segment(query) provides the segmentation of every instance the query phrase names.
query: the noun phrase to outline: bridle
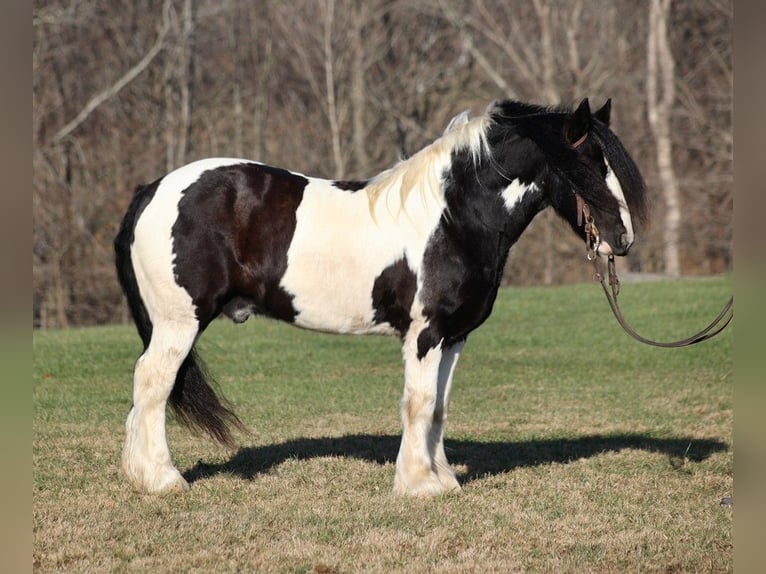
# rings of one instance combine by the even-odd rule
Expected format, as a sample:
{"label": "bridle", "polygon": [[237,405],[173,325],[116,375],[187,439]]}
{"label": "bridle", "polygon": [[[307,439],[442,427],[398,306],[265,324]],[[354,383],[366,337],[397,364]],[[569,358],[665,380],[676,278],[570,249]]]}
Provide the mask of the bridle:
{"label": "bridle", "polygon": [[600,244],[600,236],[599,231],[595,224],[594,218],[590,212],[590,208],[579,193],[575,193],[575,197],[577,206],[577,226],[585,225],[584,229],[587,255],[588,261],[595,261],[598,257],[598,248]]}
{"label": "bridle", "polygon": [[598,249],[600,242],[600,236],[589,207],[578,193],[574,193],[577,205],[577,221],[578,227],[584,224],[586,251],[586,257],[593,265],[595,271],[594,277],[601,285],[614,315],[618,322],[627,333],[635,339],[645,344],[658,347],[673,348],[689,346],[709,339],[715,336],[725,329],[733,318],[733,295],[729,300],[715,319],[703,329],[697,333],[684,339],[668,342],[659,342],[644,337],[639,334],[628,324],[623,315],[617,301],[620,289],[620,283],[616,273],[614,255],[607,255],[607,273],[609,288],[606,284],[607,279],[602,271]]}

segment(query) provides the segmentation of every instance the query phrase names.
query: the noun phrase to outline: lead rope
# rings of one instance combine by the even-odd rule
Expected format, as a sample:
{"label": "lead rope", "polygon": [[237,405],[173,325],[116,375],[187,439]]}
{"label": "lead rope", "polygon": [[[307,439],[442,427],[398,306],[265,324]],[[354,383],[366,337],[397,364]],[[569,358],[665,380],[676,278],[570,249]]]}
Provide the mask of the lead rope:
{"label": "lead rope", "polygon": [[733,296],[731,296],[717,317],[703,329],[697,333],[684,339],[668,342],[659,342],[644,337],[637,333],[626,321],[618,304],[618,297],[620,289],[620,282],[616,272],[614,256],[610,254],[607,258],[607,274],[610,287],[606,286],[606,279],[600,265],[600,258],[597,250],[600,243],[600,238],[588,205],[584,202],[580,195],[576,193],[578,227],[582,222],[584,216],[585,226],[586,256],[593,265],[595,271],[594,278],[600,283],[615,317],[624,330],[635,339],[647,345],[666,348],[676,348],[688,346],[705,341],[715,336],[725,329],[733,318]]}

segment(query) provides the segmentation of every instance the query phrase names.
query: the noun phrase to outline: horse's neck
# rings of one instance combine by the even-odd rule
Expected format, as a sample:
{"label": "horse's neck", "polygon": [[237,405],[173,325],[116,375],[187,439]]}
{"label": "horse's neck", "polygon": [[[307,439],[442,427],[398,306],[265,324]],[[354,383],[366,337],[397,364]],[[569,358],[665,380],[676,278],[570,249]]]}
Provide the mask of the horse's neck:
{"label": "horse's neck", "polygon": [[534,191],[510,207],[505,213],[505,223],[504,232],[509,242],[508,249],[517,241],[538,213],[539,213],[549,206],[542,193],[538,191]]}
{"label": "horse's neck", "polygon": [[509,242],[508,247],[515,243],[537,214],[546,207],[547,203],[541,190],[534,184],[526,185],[513,180],[510,184],[480,193],[466,193],[464,204],[460,211],[464,214],[466,227],[474,229],[476,233],[488,236],[494,236],[500,234],[507,237]]}
{"label": "horse's neck", "polygon": [[537,188],[521,189],[508,189],[512,186],[499,187],[495,190],[484,190],[480,193],[473,190],[458,194],[452,207],[448,204],[462,236],[465,251],[473,261],[483,267],[501,272],[511,247],[519,238],[534,218],[547,204],[541,191]]}

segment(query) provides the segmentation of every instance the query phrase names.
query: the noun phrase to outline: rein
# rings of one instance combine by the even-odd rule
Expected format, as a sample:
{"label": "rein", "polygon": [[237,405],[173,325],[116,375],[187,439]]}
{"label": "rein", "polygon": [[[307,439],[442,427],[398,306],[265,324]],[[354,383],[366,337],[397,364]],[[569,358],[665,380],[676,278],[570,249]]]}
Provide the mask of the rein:
{"label": "rein", "polygon": [[606,279],[600,265],[598,250],[600,242],[599,232],[594,222],[589,208],[580,195],[575,193],[578,211],[577,218],[578,226],[582,225],[584,218],[585,228],[587,259],[592,262],[595,271],[594,278],[600,283],[615,317],[623,329],[632,337],[642,343],[653,346],[667,348],[676,348],[689,346],[709,339],[715,336],[725,329],[733,318],[733,296],[731,296],[715,319],[699,332],[684,339],[668,342],[659,342],[644,337],[637,333],[626,321],[618,304],[618,297],[620,289],[620,283],[616,273],[614,255],[608,255],[607,260],[607,272],[609,288],[606,284]]}

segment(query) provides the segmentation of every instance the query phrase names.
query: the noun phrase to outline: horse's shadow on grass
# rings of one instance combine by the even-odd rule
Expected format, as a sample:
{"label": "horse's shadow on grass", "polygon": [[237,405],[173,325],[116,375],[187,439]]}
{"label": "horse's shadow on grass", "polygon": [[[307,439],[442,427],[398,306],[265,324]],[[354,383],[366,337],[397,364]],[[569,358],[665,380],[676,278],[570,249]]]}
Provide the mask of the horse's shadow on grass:
{"label": "horse's shadow on grass", "polygon": [[[465,465],[467,471],[459,477],[462,484],[484,477],[505,473],[517,468],[537,466],[555,463],[565,463],[603,453],[634,449],[663,454],[673,466],[680,467],[687,461],[700,462],[714,453],[728,449],[728,444],[717,440],[684,437],[674,438],[656,438],[638,434],[616,434],[510,442],[487,442],[472,440],[445,440],[445,449],[452,465]],[[380,464],[395,462],[400,442],[400,436],[363,434],[321,438],[302,438],[271,445],[242,448],[226,462],[218,464],[208,464],[201,461],[183,474],[189,483],[222,473],[238,476],[250,480],[287,460],[304,460],[320,457],[349,457]]]}

